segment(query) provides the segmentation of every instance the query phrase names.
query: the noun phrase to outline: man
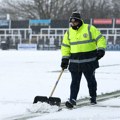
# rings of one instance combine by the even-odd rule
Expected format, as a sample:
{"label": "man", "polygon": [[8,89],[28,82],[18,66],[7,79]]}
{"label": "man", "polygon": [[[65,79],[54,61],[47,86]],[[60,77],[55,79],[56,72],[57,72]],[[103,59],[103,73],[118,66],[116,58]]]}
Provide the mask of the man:
{"label": "man", "polygon": [[67,68],[69,64],[69,70],[71,74],[72,80],[70,88],[70,97],[68,101],[66,102],[66,106],[69,108],[73,108],[76,103],[77,96],[80,88],[80,83],[82,74],[84,74],[85,77],[87,81],[89,91],[90,99],[91,104],[96,104],[97,102],[96,103],[97,92],[96,94],[97,88],[97,83],[95,77],[95,71],[99,66],[98,60],[102,58],[104,56],[105,52],[106,45],[106,41],[105,39],[97,28],[92,25],[86,24],[85,24],[81,18],[81,17],[80,13],[76,12],[73,12],[69,20],[71,26],[64,36],[61,47],[62,56],[62,60],[61,65],[62,69],[67,69]]}

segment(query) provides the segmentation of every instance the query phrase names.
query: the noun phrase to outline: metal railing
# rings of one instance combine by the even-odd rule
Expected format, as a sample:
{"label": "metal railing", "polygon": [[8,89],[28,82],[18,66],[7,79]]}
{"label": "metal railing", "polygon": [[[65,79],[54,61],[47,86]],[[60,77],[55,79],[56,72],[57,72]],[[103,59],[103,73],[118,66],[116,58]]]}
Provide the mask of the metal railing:
{"label": "metal railing", "polygon": [[[13,44],[20,43],[29,43],[27,44],[35,43],[39,45],[37,46],[42,46],[41,48],[43,47],[44,48],[48,46],[48,48],[51,46],[53,46],[57,48],[60,48],[63,37],[65,33],[68,29],[69,28],[42,28],[39,33],[40,34],[34,34],[33,35],[32,30],[31,28],[28,28],[24,29],[0,29],[0,41],[2,41],[2,39],[8,39],[8,38],[12,39],[13,43],[12,41]],[[108,44],[110,47],[110,44],[115,45],[117,44],[118,45],[120,44],[120,28],[98,28],[101,32],[106,38]],[[116,47],[114,48],[119,48],[118,46]]]}

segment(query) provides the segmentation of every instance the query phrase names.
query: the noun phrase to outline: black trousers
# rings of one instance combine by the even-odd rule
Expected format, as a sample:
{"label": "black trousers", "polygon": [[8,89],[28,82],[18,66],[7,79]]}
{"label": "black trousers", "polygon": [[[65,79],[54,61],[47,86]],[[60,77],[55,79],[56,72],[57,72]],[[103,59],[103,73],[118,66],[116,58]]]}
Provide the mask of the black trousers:
{"label": "black trousers", "polygon": [[72,80],[70,88],[70,100],[74,99],[75,101],[77,98],[77,97],[80,87],[80,83],[82,75],[83,73],[85,77],[86,78],[89,91],[89,95],[92,97],[96,97],[97,85],[97,83],[95,77],[95,71],[85,71],[81,72],[83,71],[77,72],[73,71],[75,72],[71,72]]}

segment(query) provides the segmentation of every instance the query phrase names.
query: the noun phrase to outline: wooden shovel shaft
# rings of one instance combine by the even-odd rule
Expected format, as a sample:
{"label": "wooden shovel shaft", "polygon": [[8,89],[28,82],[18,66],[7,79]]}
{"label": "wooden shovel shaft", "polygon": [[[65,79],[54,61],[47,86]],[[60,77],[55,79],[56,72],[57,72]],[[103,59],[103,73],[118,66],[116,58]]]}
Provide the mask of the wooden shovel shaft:
{"label": "wooden shovel shaft", "polygon": [[62,69],[58,78],[56,82],[52,91],[50,95],[51,98],[53,94],[58,83],[61,77],[64,70],[65,69]]}

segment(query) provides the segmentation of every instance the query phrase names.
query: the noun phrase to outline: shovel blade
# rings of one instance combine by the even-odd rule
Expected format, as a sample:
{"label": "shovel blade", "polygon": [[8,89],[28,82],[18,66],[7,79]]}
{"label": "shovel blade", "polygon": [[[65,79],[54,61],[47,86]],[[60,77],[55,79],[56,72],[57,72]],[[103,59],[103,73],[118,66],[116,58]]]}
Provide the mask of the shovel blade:
{"label": "shovel blade", "polygon": [[49,101],[49,99],[45,96],[36,96],[34,99],[33,104],[39,102],[43,102],[41,103],[45,102],[48,103]]}
{"label": "shovel blade", "polygon": [[51,97],[47,98],[46,96],[36,96],[34,99],[33,104],[34,104],[38,102],[42,102],[43,104],[43,102],[47,103],[51,105],[55,105],[60,106],[61,102],[61,99],[57,97]]}
{"label": "shovel blade", "polygon": [[60,106],[61,102],[61,99],[57,97],[49,97],[49,104],[51,105],[55,105]]}

